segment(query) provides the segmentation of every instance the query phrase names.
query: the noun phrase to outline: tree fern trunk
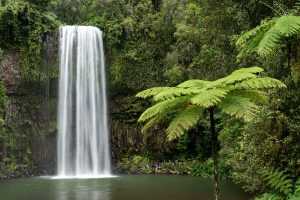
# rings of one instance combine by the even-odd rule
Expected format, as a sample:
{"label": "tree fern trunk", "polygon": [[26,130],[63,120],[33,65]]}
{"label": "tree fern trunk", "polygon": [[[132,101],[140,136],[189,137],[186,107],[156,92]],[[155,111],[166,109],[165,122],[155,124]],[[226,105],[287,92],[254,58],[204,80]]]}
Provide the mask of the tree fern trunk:
{"label": "tree fern trunk", "polygon": [[215,128],[214,109],[213,108],[209,109],[210,114],[211,132],[212,153],[213,158],[214,172],[214,192],[215,200],[220,200],[220,182],[218,164],[218,136],[215,129]]}

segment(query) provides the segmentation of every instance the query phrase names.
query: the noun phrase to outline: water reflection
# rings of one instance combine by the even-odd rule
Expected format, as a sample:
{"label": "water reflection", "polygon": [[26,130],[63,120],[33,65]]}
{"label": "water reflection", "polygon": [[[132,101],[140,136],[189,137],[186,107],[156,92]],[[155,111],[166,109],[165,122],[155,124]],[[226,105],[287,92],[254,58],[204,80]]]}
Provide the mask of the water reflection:
{"label": "water reflection", "polygon": [[[128,200],[166,200],[170,199],[175,200],[204,200],[213,199],[213,184],[211,179],[202,179],[197,177],[181,176],[141,176],[124,176],[113,178],[91,179],[50,179],[40,178],[0,180],[0,199],[3,200]],[[222,200],[245,200],[250,198],[249,195],[244,193],[236,186],[230,182],[222,181],[221,186]]]}
{"label": "water reflection", "polygon": [[112,200],[111,195],[112,191],[111,186],[111,181],[108,179],[104,179],[100,181],[96,179],[87,179],[89,180],[84,179],[80,180],[76,179],[77,180],[71,179],[73,180],[56,180],[56,184],[55,182],[56,188],[56,192],[55,199],[58,200],[100,200],[98,199],[105,200]]}

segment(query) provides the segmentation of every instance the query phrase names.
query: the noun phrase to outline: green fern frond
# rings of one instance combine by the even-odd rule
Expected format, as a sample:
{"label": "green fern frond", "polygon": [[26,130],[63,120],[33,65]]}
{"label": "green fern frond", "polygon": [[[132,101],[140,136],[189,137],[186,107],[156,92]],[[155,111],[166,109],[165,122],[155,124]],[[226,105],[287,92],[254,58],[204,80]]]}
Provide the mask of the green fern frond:
{"label": "green fern frond", "polygon": [[244,44],[238,48],[239,50],[239,54],[238,52],[237,58],[238,60],[244,57],[245,55],[256,52],[257,48],[258,44],[259,45],[265,34],[266,33],[262,31],[260,32],[254,37],[245,44]]}
{"label": "green fern frond", "polygon": [[231,116],[233,116],[237,118],[241,118],[245,120],[245,121],[249,121],[253,120],[256,115],[259,111],[259,107],[252,102],[251,101],[250,99],[237,96],[228,96],[220,103],[218,107],[225,113]]}
{"label": "green fern frond", "polygon": [[280,44],[281,36],[278,32],[274,25],[267,31],[257,47],[257,53],[260,55],[265,56],[275,51],[279,44]]}
{"label": "green fern frond", "polygon": [[184,88],[194,87],[201,88],[205,86],[210,83],[210,81],[200,80],[189,80],[187,81],[186,81],[178,85],[177,87]]}
{"label": "green fern frond", "polygon": [[281,200],[283,199],[279,196],[275,194],[266,193],[264,194],[260,197],[255,198],[255,200]]}
{"label": "green fern frond", "polygon": [[152,87],[154,88],[147,89],[141,92],[139,92],[136,96],[136,97],[145,98],[151,97],[156,95],[160,92],[165,91],[163,90],[167,90],[171,87]]}
{"label": "green fern frond", "polygon": [[251,67],[249,68],[243,68],[235,71],[227,77],[219,79],[208,84],[207,84],[206,88],[224,87],[227,86],[249,79],[256,78],[259,73],[265,70],[261,69],[263,68],[255,67]]}
{"label": "green fern frond", "polygon": [[171,111],[178,107],[187,102],[190,98],[189,96],[182,96],[184,97],[179,97],[175,99],[170,99],[163,101],[160,102],[156,104],[144,111],[138,120],[139,122],[143,122],[159,114],[164,114],[169,111],[171,110]]}
{"label": "green fern frond", "polygon": [[286,85],[280,81],[276,79],[268,77],[257,77],[259,78],[254,78],[247,80],[244,81],[236,85],[236,88],[239,89],[245,89],[249,90],[256,89],[261,89],[278,88],[286,88]]}
{"label": "green fern frond", "polygon": [[286,195],[286,196],[290,196],[292,194],[293,182],[289,177],[290,176],[283,174],[285,173],[277,169],[272,169],[268,171],[267,171],[265,175],[267,181],[271,188],[275,189],[275,190],[280,192]]}
{"label": "green fern frond", "polygon": [[199,106],[205,108],[214,107],[212,106],[216,105],[222,101],[222,100],[227,94],[229,90],[225,88],[216,88],[218,89],[202,90],[204,91],[200,93],[191,98],[191,103]]}
{"label": "green fern frond", "polygon": [[204,110],[199,107],[195,106],[190,106],[188,107],[177,114],[175,118],[173,119],[169,125],[169,126],[166,131],[167,133],[168,139],[171,140],[178,138],[180,136],[197,124],[197,123],[201,116],[203,111]]}
{"label": "green fern frond", "polygon": [[201,90],[202,89],[192,88],[184,88],[174,87],[170,87],[169,89],[163,90],[154,96],[153,99],[156,101],[160,101],[168,99],[173,99],[173,98],[182,96],[187,95],[196,94],[200,92]]}
{"label": "green fern frond", "polygon": [[264,71],[264,69],[260,67],[254,66],[255,67],[243,68],[239,69],[233,72],[232,73],[232,74],[236,74],[249,73],[256,74],[260,73]]}
{"label": "green fern frond", "polygon": [[240,57],[251,51],[256,51],[260,56],[266,56],[274,52],[280,45],[286,37],[290,37],[299,34],[300,30],[300,16],[285,15],[278,18],[274,18],[265,22],[261,25],[247,32],[238,39],[235,45],[240,48],[240,52],[238,57]]}
{"label": "green fern frond", "polygon": [[300,196],[300,177],[295,184],[295,190],[294,194],[298,194],[298,192]]}
{"label": "green fern frond", "polygon": [[299,33],[300,29],[300,17],[298,16],[289,15],[287,16],[283,16],[279,18],[276,22],[274,26],[277,31],[278,32],[283,36],[288,37],[296,34]]}
{"label": "green fern frond", "polygon": [[232,92],[227,96],[236,96],[249,99],[253,102],[257,104],[265,104],[267,103],[269,99],[266,92],[265,91],[253,90],[237,90]]}
{"label": "green fern frond", "polygon": [[264,21],[262,24],[249,31],[245,33],[237,40],[236,45],[236,46],[240,47],[242,45],[246,43],[254,37],[256,37],[260,32],[264,32],[263,33],[271,27],[274,23],[275,19],[272,20]]}
{"label": "green fern frond", "polygon": [[154,125],[159,123],[165,118],[166,114],[167,113],[163,113],[159,115],[154,116],[152,119],[151,119],[144,125],[142,129],[142,133],[146,132],[149,128],[153,127]]}

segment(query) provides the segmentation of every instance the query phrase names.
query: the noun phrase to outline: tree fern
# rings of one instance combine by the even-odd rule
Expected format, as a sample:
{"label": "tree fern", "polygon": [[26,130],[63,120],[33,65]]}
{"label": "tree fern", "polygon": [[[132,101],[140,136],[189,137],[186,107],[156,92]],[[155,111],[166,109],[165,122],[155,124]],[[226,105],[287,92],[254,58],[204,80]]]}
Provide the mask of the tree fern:
{"label": "tree fern", "polygon": [[137,97],[145,98],[152,97],[156,104],[144,111],[138,120],[142,122],[148,121],[143,130],[145,130],[167,117],[172,119],[166,131],[168,139],[172,140],[183,134],[197,124],[198,120],[202,115],[202,111],[206,109],[210,113],[213,156],[214,163],[215,193],[215,199],[219,199],[219,193],[218,160],[218,154],[216,150],[217,142],[217,136],[215,129],[214,110],[218,109],[222,112],[238,118],[242,118],[246,121],[251,121],[260,110],[257,104],[266,103],[268,98],[266,90],[270,88],[281,88],[286,87],[283,83],[278,80],[272,78],[259,76],[264,69],[257,67],[239,69],[228,76],[214,81],[194,80],[185,81],[176,87],[159,87],[148,89],[137,94]]}
{"label": "tree fern", "polygon": [[300,31],[300,16],[289,15],[285,15],[278,18],[274,18],[270,20],[265,21],[259,26],[245,33],[237,40],[236,45],[242,52],[245,47],[248,51],[256,51],[259,55],[264,56],[268,55],[274,52],[283,42],[285,38],[297,35]]}

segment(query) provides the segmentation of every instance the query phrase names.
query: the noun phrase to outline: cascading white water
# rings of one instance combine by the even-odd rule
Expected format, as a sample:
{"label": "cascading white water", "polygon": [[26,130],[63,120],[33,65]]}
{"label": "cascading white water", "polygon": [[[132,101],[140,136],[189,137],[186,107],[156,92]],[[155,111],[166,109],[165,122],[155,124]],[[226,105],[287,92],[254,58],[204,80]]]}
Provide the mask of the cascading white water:
{"label": "cascading white water", "polygon": [[89,177],[110,176],[110,164],[109,141],[107,113],[106,87],[105,76],[105,67],[102,32],[98,28],[89,26],[64,26],[60,28],[60,37],[59,42],[60,46],[59,53],[60,57],[59,70],[59,94],[58,117],[58,177]]}

